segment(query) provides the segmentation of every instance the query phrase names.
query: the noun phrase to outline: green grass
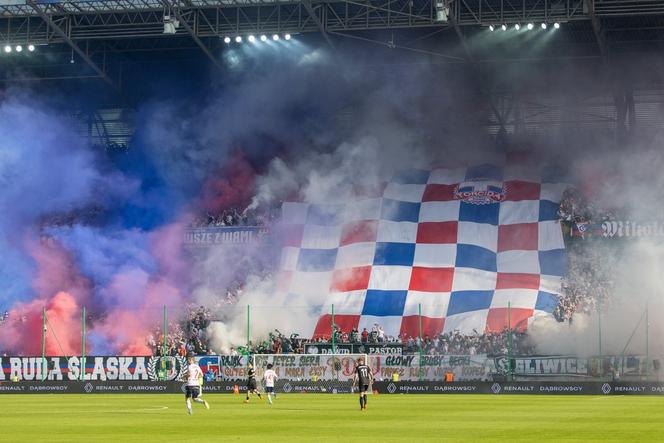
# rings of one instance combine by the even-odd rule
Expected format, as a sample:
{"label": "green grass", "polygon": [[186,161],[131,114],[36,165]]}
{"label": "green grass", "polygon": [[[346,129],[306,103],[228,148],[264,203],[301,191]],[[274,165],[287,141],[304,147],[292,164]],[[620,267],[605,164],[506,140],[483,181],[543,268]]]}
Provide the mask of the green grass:
{"label": "green grass", "polygon": [[462,395],[370,395],[368,411],[360,412],[356,395],[281,394],[273,406],[253,398],[251,404],[244,404],[240,396],[205,394],[212,407],[210,411],[194,403],[194,416],[187,416],[181,395],[156,395],[96,394],[92,395],[0,395],[0,442],[48,441],[53,442],[93,441],[121,443],[131,441],[150,442],[223,441],[282,442],[338,442],[505,441],[580,441],[664,441],[664,397],[616,396],[516,396]]}

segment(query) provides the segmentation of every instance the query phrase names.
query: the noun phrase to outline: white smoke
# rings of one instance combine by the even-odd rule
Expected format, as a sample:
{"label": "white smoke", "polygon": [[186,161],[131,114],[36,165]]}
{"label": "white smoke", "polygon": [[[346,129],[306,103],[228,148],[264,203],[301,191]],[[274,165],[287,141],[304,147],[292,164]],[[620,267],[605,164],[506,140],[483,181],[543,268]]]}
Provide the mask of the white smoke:
{"label": "white smoke", "polygon": [[[589,315],[575,314],[572,323],[559,323],[551,319],[535,319],[528,330],[540,354],[571,354],[585,356],[600,355],[639,355],[664,356],[664,298],[661,291],[664,286],[664,239],[655,237],[636,238],[632,237],[620,238],[619,237],[582,240],[581,248],[585,248],[585,256],[590,258],[586,264],[596,269],[608,269],[607,286],[612,290],[602,294],[602,287],[593,288],[600,304]],[[664,159],[659,152],[637,138],[623,145],[614,145],[612,150],[605,147],[589,150],[572,161],[574,182],[587,187],[597,186],[592,191],[591,204],[598,208],[615,209],[616,217],[623,221],[653,222],[662,220],[661,202],[664,183],[661,173],[664,167]],[[646,309],[648,313],[648,330],[646,326]]]}
{"label": "white smoke", "polygon": [[[379,188],[398,170],[413,168],[451,167],[466,164],[490,163],[505,156],[471,118],[474,108],[466,108],[453,94],[451,87],[434,88],[440,74],[427,64],[409,67],[411,71],[397,81],[377,81],[370,71],[338,66],[334,60],[319,53],[309,53],[303,58],[316,60],[316,75],[290,73],[246,82],[237,89],[247,97],[238,108],[226,99],[223,116],[235,128],[246,127],[234,115],[258,116],[255,122],[246,125],[247,131],[278,133],[290,144],[285,155],[276,155],[256,182],[256,191],[248,211],[292,199],[308,202],[344,202],[353,196],[358,187],[368,192]],[[645,142],[635,141],[621,146],[597,137],[548,134],[548,140],[527,140],[526,147],[551,159],[551,170],[556,171],[558,181],[584,188],[590,183],[601,184],[602,189],[593,189],[594,203],[599,207],[618,207],[626,212],[626,217],[636,220],[653,220],[653,209],[661,199],[663,161],[657,149],[643,149]],[[646,239],[624,249],[623,256],[615,257],[614,290],[603,305],[602,326],[602,353],[621,353],[638,323],[648,301],[651,345],[654,350],[662,340],[659,324],[664,324],[664,314],[657,292],[662,285],[659,269],[663,269],[664,255],[658,242]],[[216,350],[246,342],[246,305],[252,305],[251,338],[257,340],[276,327],[285,332],[311,330],[320,313],[321,297],[292,300],[278,294],[274,276],[254,276],[244,289],[237,306],[216,310],[220,320],[209,329]],[[599,319],[596,314],[585,316],[578,314],[570,326],[551,319],[534,319],[529,331],[539,352],[590,355],[598,353]],[[331,119],[314,124],[304,116],[296,129],[284,116],[284,108],[298,108],[293,104],[311,100],[313,91],[328,94],[319,103],[337,96],[343,88],[360,93],[343,108],[352,110],[344,123]],[[243,255],[253,257],[266,255],[265,251],[259,248],[241,253],[210,252],[204,260],[203,275],[213,274],[231,282]],[[197,298],[210,303],[218,296],[213,286],[200,281],[195,292]],[[627,348],[628,353],[643,353],[643,322]],[[340,82],[334,83],[323,74],[334,71]],[[293,91],[285,103],[280,101],[284,90]],[[219,120],[212,111],[209,124]],[[220,140],[220,135],[209,135],[209,140]],[[548,168],[549,160],[544,160],[543,169]]]}

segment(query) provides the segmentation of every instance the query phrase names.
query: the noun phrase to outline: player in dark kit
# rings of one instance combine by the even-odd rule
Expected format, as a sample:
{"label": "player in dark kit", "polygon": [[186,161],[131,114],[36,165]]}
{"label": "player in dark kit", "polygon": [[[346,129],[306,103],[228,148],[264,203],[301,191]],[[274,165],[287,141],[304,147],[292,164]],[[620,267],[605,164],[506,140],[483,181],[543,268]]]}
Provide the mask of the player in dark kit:
{"label": "player in dark kit", "polygon": [[247,391],[245,403],[248,403],[250,398],[250,394],[257,394],[260,400],[262,398],[260,393],[257,388],[257,383],[255,375],[255,371],[251,362],[248,366],[248,372]]}
{"label": "player in dark kit", "polygon": [[361,410],[366,410],[367,400],[366,394],[373,382],[373,376],[371,370],[368,365],[366,365],[363,357],[358,358],[351,390],[353,391],[356,383],[357,382],[359,390],[359,397]]}

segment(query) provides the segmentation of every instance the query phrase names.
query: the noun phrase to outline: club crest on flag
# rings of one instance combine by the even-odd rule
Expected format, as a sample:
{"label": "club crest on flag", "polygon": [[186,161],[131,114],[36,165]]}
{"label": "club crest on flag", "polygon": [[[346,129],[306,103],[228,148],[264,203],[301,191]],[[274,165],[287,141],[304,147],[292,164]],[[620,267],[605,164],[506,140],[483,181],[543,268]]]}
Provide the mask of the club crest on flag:
{"label": "club crest on flag", "polygon": [[460,183],[454,190],[454,198],[469,203],[479,205],[498,203],[506,199],[506,188],[502,182],[491,180],[485,180],[479,179]]}

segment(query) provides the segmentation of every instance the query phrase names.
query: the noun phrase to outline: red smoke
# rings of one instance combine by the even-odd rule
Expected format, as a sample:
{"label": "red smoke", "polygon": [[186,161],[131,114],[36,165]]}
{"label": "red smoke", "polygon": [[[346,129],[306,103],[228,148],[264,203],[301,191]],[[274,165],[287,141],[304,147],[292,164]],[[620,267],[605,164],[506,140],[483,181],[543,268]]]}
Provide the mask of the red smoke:
{"label": "red smoke", "polygon": [[202,205],[203,209],[215,214],[230,208],[245,208],[249,203],[253,195],[256,172],[246,160],[241,152],[237,151],[230,160],[218,174],[213,174],[206,182],[203,187],[202,194]]}
{"label": "red smoke", "polygon": [[48,299],[60,291],[68,292],[80,304],[85,304],[89,302],[91,286],[91,282],[80,274],[72,257],[68,251],[64,249],[60,243],[51,239],[47,239],[40,242],[28,241],[26,247],[36,264],[37,272],[32,284],[35,291],[40,299]]}
{"label": "red smoke", "polygon": [[68,356],[81,354],[81,312],[73,296],[66,292],[59,292],[47,300],[37,299],[27,304],[19,304],[10,311],[10,320],[3,340],[10,349],[20,349],[24,355],[33,356],[41,355],[42,337],[42,309],[46,307],[45,350],[46,355],[64,355]]}
{"label": "red smoke", "polygon": [[[159,267],[155,273],[149,275],[139,268],[131,268],[117,273],[107,287],[95,292],[110,298],[103,300],[93,300],[92,283],[81,275],[71,254],[57,242],[50,239],[40,242],[27,242],[26,246],[36,264],[36,272],[32,284],[37,297],[30,302],[19,303],[12,307],[0,341],[4,349],[26,355],[41,355],[42,327],[42,311],[45,307],[47,321],[45,350],[47,355],[81,355],[82,307],[88,307],[86,319],[86,335],[94,334],[105,339],[111,351],[124,355],[151,355],[148,340],[151,330],[162,323],[163,307],[167,306],[170,321],[175,320],[183,308],[190,272],[189,264],[183,257],[182,244],[185,223],[173,223],[148,234],[149,251]],[[101,308],[110,301],[111,307]],[[95,309],[105,309],[97,313]]]}
{"label": "red smoke", "polygon": [[9,311],[9,321],[3,333],[3,343],[10,350],[19,350],[28,355],[40,355],[42,335],[42,311],[45,307],[48,321],[46,332],[46,355],[66,355],[79,354],[81,350],[81,307],[89,300],[91,283],[79,273],[69,253],[56,242],[46,240],[41,242],[27,241],[26,246],[36,264],[37,270],[33,285],[38,297],[30,302],[17,304]]}
{"label": "red smoke", "polygon": [[[148,345],[148,339],[155,326],[162,325],[163,307],[167,307],[169,321],[176,319],[183,309],[187,290],[186,284],[190,271],[189,263],[183,259],[182,243],[185,227],[185,223],[174,223],[165,226],[149,234],[150,253],[157,262],[159,268],[156,274],[149,277],[137,295],[141,299],[134,302],[131,307],[121,306],[109,311],[103,322],[99,322],[94,328],[95,332],[105,337],[112,349],[121,355],[149,355],[153,352]],[[129,273],[115,275],[117,281],[134,281]]]}
{"label": "red smoke", "polygon": [[158,321],[159,313],[155,310],[149,311],[135,310],[117,309],[109,313],[104,322],[99,324],[95,327],[95,331],[105,337],[113,350],[114,348],[119,355],[151,355],[152,353],[147,343],[149,335],[150,326]]}

